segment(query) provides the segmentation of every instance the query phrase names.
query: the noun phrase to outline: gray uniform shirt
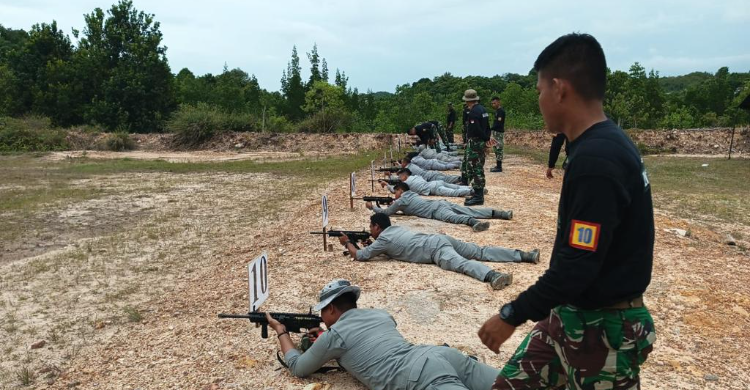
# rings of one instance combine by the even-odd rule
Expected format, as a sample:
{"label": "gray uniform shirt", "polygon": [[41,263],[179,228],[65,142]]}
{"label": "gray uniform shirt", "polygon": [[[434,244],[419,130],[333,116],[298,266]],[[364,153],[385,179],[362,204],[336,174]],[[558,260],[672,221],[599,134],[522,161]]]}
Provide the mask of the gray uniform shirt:
{"label": "gray uniform shirt", "polygon": [[409,163],[406,167],[408,169],[415,175],[423,177],[426,181],[438,180],[442,180],[441,177],[445,175],[441,173],[436,171],[426,170],[413,163]]}
{"label": "gray uniform shirt", "polygon": [[377,309],[351,309],[343,314],[333,326],[319,337],[312,347],[302,354],[294,348],[285,354],[286,362],[293,375],[300,377],[307,376],[332,359],[336,359],[340,366],[370,389],[379,390],[388,390],[405,389],[410,381],[420,380],[421,368],[416,365],[424,363],[420,357],[435,347],[416,346],[406,341],[396,328],[396,322],[387,312]]}
{"label": "gray uniform shirt", "polygon": [[428,160],[418,155],[412,158],[411,162],[425,169],[434,170],[451,170],[460,168],[461,162],[459,161],[449,163],[436,160]]}
{"label": "gray uniform shirt", "polygon": [[383,213],[390,216],[401,210],[406,215],[417,216],[423,218],[432,218],[434,212],[445,205],[441,205],[441,201],[431,201],[422,199],[419,195],[411,191],[407,191],[402,194],[400,198],[396,200],[388,207],[384,209],[377,207],[373,207],[373,212],[379,213]]}
{"label": "gray uniform shirt", "polygon": [[[431,194],[431,190],[436,186],[434,184],[432,185],[423,178],[419,176],[414,175],[410,175],[405,182],[409,186],[409,190],[420,195],[424,195],[426,196]],[[395,193],[394,185],[388,185],[387,188],[391,193]]]}
{"label": "gray uniform shirt", "polygon": [[433,263],[432,257],[438,249],[451,244],[443,237],[445,236],[413,232],[405,228],[398,226],[391,226],[382,231],[377,239],[370,245],[362,249],[357,250],[356,255],[358,261],[365,261],[379,255],[384,254],[393,259],[418,263]]}

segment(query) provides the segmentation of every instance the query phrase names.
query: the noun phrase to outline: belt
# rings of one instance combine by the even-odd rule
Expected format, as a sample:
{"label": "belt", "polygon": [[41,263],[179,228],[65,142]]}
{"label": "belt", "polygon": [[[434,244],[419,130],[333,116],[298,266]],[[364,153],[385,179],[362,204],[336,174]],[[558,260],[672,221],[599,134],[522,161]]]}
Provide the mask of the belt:
{"label": "belt", "polygon": [[616,303],[607,307],[601,309],[609,309],[620,310],[632,308],[637,308],[644,307],[643,297],[640,296],[628,301],[624,301]]}

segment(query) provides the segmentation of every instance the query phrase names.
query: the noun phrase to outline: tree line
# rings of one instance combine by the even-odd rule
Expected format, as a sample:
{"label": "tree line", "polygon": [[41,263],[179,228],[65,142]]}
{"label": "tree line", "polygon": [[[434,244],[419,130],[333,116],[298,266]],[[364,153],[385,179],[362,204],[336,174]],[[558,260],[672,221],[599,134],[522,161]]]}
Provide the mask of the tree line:
{"label": "tree line", "polygon": [[[508,128],[541,129],[545,125],[537,108],[536,73],[457,77],[449,73],[398,86],[394,93],[361,91],[349,86],[347,73],[337,68],[332,76],[327,63],[315,45],[306,55],[309,65],[309,77],[303,78],[299,53],[294,46],[286,68],[281,71],[281,91],[271,91],[261,88],[256,77],[239,68],[224,68],[221,74],[196,75],[187,68],[173,74],[168,62],[160,26],[153,15],[135,9],[131,0],[121,0],[106,11],[97,8],[84,16],[84,29],[71,31],[76,43],[58,27],[56,22],[36,24],[29,31],[0,27],[0,116],[21,117],[31,115],[48,117],[55,127],[68,127],[86,124],[98,126],[108,131],[135,132],[179,131],[189,128],[199,133],[194,140],[210,137],[214,132],[223,130],[332,132],[336,131],[381,132],[401,131],[417,122],[432,119],[445,120],[447,103],[453,102],[460,112],[460,98],[465,89],[474,88],[484,99],[500,96],[508,114]],[[747,124],[750,120],[747,113],[735,108],[750,92],[750,73],[732,73],[724,66],[712,74],[698,72],[676,77],[660,77],[659,73],[635,62],[628,71],[609,71],[605,111],[625,128],[684,128]]]}

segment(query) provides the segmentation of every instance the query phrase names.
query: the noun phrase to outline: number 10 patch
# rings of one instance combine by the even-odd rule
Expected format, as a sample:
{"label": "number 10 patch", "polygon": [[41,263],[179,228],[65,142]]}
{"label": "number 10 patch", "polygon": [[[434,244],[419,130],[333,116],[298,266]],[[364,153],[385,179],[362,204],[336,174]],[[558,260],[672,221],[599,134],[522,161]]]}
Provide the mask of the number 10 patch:
{"label": "number 10 patch", "polygon": [[571,225],[571,230],[569,244],[572,247],[584,250],[595,252],[597,248],[601,226],[600,224],[576,220],[572,220]]}

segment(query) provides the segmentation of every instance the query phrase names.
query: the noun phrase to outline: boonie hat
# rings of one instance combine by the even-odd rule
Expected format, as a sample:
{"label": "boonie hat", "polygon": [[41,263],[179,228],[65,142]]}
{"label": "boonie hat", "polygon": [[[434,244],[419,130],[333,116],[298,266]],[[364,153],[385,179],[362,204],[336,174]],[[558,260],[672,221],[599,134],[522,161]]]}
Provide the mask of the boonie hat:
{"label": "boonie hat", "polygon": [[467,89],[469,90],[466,90],[462,99],[464,101],[476,101],[480,100],[476,91],[477,90],[471,89]]}
{"label": "boonie hat", "polygon": [[319,295],[319,303],[314,308],[315,311],[319,311],[327,306],[338,297],[349,292],[353,292],[358,300],[361,290],[358,286],[354,286],[348,281],[344,279],[335,279],[324,286]]}

